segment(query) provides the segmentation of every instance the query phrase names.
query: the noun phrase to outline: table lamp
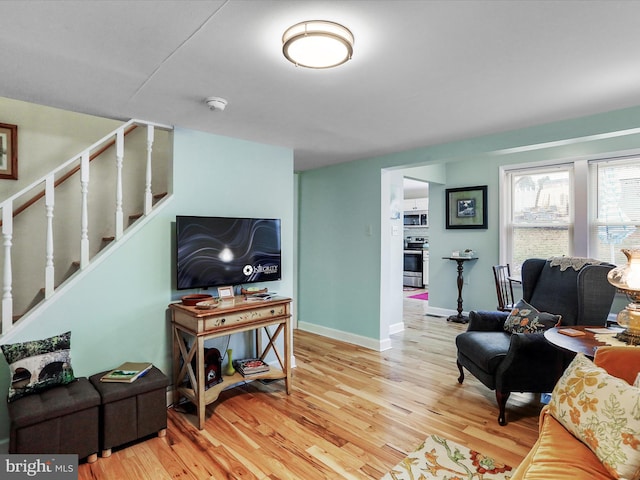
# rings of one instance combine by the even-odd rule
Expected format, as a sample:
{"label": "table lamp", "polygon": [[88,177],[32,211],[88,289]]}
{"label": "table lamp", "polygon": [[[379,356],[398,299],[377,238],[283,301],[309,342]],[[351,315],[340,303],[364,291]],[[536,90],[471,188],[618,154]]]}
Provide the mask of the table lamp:
{"label": "table lamp", "polygon": [[615,337],[629,344],[640,344],[640,247],[628,248],[624,248],[621,250],[627,258],[627,264],[613,269],[608,274],[608,281],[620,291],[626,294],[631,302],[623,310],[618,313],[616,320],[619,325],[626,329]]}

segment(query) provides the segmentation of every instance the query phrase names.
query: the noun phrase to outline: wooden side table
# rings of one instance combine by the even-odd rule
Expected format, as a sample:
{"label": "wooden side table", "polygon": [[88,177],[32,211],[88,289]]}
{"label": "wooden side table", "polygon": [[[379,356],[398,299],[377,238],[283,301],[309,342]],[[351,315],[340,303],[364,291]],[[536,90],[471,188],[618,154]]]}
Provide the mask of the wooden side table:
{"label": "wooden side table", "polygon": [[[587,328],[602,328],[600,327],[578,326],[571,326],[569,327],[554,327],[545,331],[544,336],[547,341],[559,349],[572,353],[581,353],[588,357],[593,358],[598,347],[606,345],[596,339],[594,333],[584,330]],[[573,329],[584,333],[584,335],[576,336],[568,336],[559,332],[564,329]]]}
{"label": "wooden side table", "polygon": [[[204,429],[206,405],[215,402],[223,389],[250,379],[284,379],[287,395],[291,391],[290,298],[282,297],[275,297],[270,300],[252,302],[246,300],[242,295],[222,301],[219,307],[209,310],[204,310],[176,303],[169,305],[172,315],[173,367],[174,404],[177,405],[181,397],[185,397],[195,405],[197,410],[197,428]],[[247,331],[255,331],[255,356],[263,360],[272,349],[281,368],[273,367],[267,372],[246,377],[237,372],[230,376],[222,376],[222,382],[206,388],[205,373],[205,353],[204,342],[209,339]],[[283,333],[284,347],[282,355],[275,342]],[[266,335],[267,343],[263,346],[262,332]],[[195,358],[195,372],[192,362]]]}
{"label": "wooden side table", "polygon": [[477,260],[478,257],[448,256],[450,257],[441,257],[444,259],[455,261],[457,262],[457,285],[458,291],[457,308],[458,314],[447,317],[447,321],[458,323],[468,323],[468,317],[462,314],[463,308],[462,309],[463,301],[462,295],[463,283],[463,276],[464,262],[468,261]]}

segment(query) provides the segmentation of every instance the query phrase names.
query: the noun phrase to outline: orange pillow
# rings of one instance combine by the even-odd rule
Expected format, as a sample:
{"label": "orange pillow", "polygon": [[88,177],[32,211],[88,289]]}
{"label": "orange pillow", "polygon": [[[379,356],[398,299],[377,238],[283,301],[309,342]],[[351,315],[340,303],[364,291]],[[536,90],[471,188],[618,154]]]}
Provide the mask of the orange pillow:
{"label": "orange pillow", "polygon": [[640,346],[633,347],[621,346],[601,346],[596,351],[594,359],[595,365],[605,369],[609,374],[622,379],[631,385],[633,385],[640,371]]}
{"label": "orange pillow", "polygon": [[610,480],[614,478],[605,468],[593,452],[585,445],[577,439],[543,408],[540,420],[540,434],[538,440],[520,466],[514,471],[512,480]]}

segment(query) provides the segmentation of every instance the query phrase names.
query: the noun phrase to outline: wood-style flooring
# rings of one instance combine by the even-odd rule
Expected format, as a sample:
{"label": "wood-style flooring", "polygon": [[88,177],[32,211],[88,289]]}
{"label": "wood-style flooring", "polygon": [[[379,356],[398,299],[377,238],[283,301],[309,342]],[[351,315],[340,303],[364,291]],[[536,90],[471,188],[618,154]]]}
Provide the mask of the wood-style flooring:
{"label": "wood-style flooring", "polygon": [[195,428],[193,412],[168,409],[168,434],[163,438],[154,437],[114,451],[109,458],[100,458],[95,464],[80,464],[79,479],[115,480],[208,479],[278,479],[301,480],[330,479],[379,479],[430,434],[439,434],[489,455],[516,467],[537,438],[537,420],[541,405],[533,394],[512,394],[508,404],[506,427],[499,427],[494,394],[468,373],[463,386],[457,383],[454,337],[467,326],[447,322],[444,318],[425,316],[426,301],[405,298],[418,292],[404,292],[405,332],[392,335],[392,350],[377,352],[298,330],[294,331],[294,352],[297,366],[293,371],[293,390],[290,396],[285,395],[282,382],[245,384],[223,392],[218,402],[208,407],[206,427],[202,432]]}

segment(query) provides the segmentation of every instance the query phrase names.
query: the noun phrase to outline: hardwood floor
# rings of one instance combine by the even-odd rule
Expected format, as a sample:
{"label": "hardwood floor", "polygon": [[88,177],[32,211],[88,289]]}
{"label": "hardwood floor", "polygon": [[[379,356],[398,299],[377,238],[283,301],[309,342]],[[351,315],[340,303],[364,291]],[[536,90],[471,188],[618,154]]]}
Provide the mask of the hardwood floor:
{"label": "hardwood floor", "polygon": [[[303,480],[326,479],[379,479],[431,433],[439,434],[499,459],[515,467],[525,455],[537,437],[537,420],[541,405],[532,394],[512,394],[508,405],[506,426],[499,427],[494,395],[468,373],[463,386],[457,383],[454,337],[467,326],[449,323],[443,318],[424,316],[425,301],[404,298],[405,331],[392,336],[392,350],[377,352],[301,331],[294,331],[294,349],[297,365],[293,372],[293,392],[287,397],[281,382],[245,384],[223,392],[218,403],[208,406],[206,429],[196,430],[194,411],[182,413],[169,408],[167,436],[136,443],[127,448],[115,449],[111,457],[99,459],[95,464],[80,464],[79,479],[115,480],[204,479],[280,479]],[[405,297],[416,292],[404,292]]]}

